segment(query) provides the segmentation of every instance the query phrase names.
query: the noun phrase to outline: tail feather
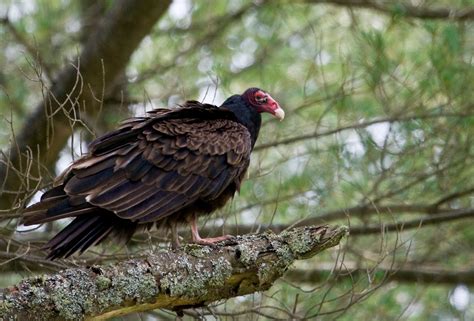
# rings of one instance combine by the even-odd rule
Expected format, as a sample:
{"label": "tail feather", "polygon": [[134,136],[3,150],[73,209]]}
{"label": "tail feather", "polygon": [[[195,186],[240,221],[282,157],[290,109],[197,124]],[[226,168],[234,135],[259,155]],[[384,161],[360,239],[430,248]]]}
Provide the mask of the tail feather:
{"label": "tail feather", "polygon": [[67,237],[67,239],[62,242],[58,243],[56,246],[51,248],[49,253],[48,258],[54,259],[58,257],[67,257],[78,251],[81,253],[88,248],[88,247],[98,243],[108,235],[113,227],[102,224],[96,224],[90,229],[81,229],[81,233],[73,233],[76,237]]}
{"label": "tail feather", "polygon": [[56,245],[61,244],[69,243],[76,238],[80,238],[82,234],[86,233],[95,226],[92,225],[99,220],[100,216],[95,216],[89,217],[83,216],[81,217],[77,217],[54,237],[49,241],[46,247],[54,248]]}
{"label": "tail feather", "polygon": [[89,247],[94,246],[102,242],[109,234],[113,232],[113,226],[110,226],[104,225],[99,228],[96,228],[93,234],[88,235],[88,241],[83,243],[80,247],[76,247],[80,254],[81,254],[89,248]]}
{"label": "tail feather", "polygon": [[90,247],[99,244],[108,236],[112,234],[117,236],[121,240],[128,241],[132,236],[139,224],[123,219],[111,212],[88,203],[84,197],[80,195],[67,195],[64,190],[64,185],[60,185],[42,195],[41,201],[25,209],[22,221],[24,225],[40,224],[53,221],[64,218],[72,217],[75,219],[71,222],[48,242],[44,248],[48,250],[48,259],[66,258],[77,252],[82,253]]}
{"label": "tail feather", "polygon": [[66,196],[66,194],[64,190],[63,185],[59,185],[45,192],[41,197],[41,201],[60,196]]}
{"label": "tail feather", "polygon": [[68,217],[74,217],[88,213],[95,212],[97,208],[92,205],[85,202],[74,204],[76,203],[71,203],[71,199],[69,199],[65,196],[57,196],[40,202],[31,206],[24,211],[23,215],[22,224],[27,225],[40,224]]}
{"label": "tail feather", "polygon": [[97,213],[82,215],[76,218],[65,228],[61,231],[45,245],[45,249],[49,249],[48,259],[64,258],[68,257],[76,252],[83,252],[90,247],[101,243],[108,235],[113,234],[121,236],[124,241],[128,241],[136,228],[136,223],[132,223],[119,218],[111,213],[103,212],[95,212]]}

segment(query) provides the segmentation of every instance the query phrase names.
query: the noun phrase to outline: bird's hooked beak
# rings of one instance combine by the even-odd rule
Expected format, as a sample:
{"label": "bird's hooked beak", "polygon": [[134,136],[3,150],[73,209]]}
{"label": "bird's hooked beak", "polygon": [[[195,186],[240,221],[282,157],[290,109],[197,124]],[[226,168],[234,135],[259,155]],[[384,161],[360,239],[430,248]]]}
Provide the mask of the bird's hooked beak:
{"label": "bird's hooked beak", "polygon": [[267,93],[266,92],[266,97],[267,101],[264,107],[265,111],[270,113],[275,116],[275,117],[281,121],[285,118],[285,113],[283,109],[282,109],[277,101]]}
{"label": "bird's hooked beak", "polygon": [[285,115],[285,113],[283,109],[279,106],[278,107],[274,112],[274,116],[280,120],[281,122],[284,119]]}

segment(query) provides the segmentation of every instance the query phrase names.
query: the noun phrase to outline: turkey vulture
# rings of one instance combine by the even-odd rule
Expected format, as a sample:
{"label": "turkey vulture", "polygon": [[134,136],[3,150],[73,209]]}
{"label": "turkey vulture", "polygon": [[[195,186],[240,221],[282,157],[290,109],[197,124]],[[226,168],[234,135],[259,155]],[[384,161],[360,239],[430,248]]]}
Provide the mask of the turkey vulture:
{"label": "turkey vulture", "polygon": [[156,109],[148,112],[147,116],[131,118],[121,123],[121,127],[94,140],[89,146],[88,154],[74,162],[57,180],[55,186],[43,194],[40,202],[26,208],[23,219],[25,225],[38,224],[65,218],[75,219],[45,245],[49,252],[48,259],[67,257],[76,252],[82,253],[88,248],[101,242],[109,235],[116,235],[127,241],[139,227],[149,228],[155,224],[159,228],[170,228],[172,233],[172,245],[179,245],[176,224],[186,222],[191,225],[193,242],[200,244],[210,244],[230,238],[226,236],[205,239],[199,236],[196,220],[199,215],[207,214],[224,205],[239,189],[250,162],[250,154],[255,144],[261,124],[261,112],[267,112],[282,120],[285,114],[276,101],[266,92],[258,88],[249,88],[241,95],[232,95],[219,107],[194,101],[187,101],[184,105],[171,109]]}

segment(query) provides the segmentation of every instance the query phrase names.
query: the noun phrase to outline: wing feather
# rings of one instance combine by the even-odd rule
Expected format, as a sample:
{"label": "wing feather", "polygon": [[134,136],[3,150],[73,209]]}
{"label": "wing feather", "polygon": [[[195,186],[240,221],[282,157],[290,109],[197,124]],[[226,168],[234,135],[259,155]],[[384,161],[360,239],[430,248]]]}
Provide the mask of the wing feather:
{"label": "wing feather", "polygon": [[[72,174],[66,179],[64,189],[69,196],[80,195],[86,199],[88,204],[114,212],[120,218],[142,222],[151,222],[173,214],[199,200],[214,200],[232,183],[240,184],[242,170],[246,169],[252,146],[249,132],[244,126],[230,119],[222,119],[180,118],[170,112],[161,111],[146,118],[126,122],[116,131],[93,142],[91,146],[92,154],[71,167]],[[186,113],[191,114],[193,108],[187,108]],[[105,232],[98,229],[91,234]],[[88,239],[88,235],[84,234],[80,237]],[[83,210],[88,210],[85,204]]]}
{"label": "wing feather", "polygon": [[149,188],[149,186],[144,186],[143,189],[135,191],[127,196],[115,199],[110,203],[108,203],[107,208],[113,211],[125,210],[137,205],[142,202],[156,194],[156,190]]}
{"label": "wing feather", "polygon": [[132,201],[134,196],[137,197],[137,193],[141,193],[145,191],[150,188],[150,186],[143,184],[139,181],[132,181],[127,179],[123,179],[119,184],[110,189],[98,193],[98,194],[88,198],[88,202],[99,207],[107,209],[113,209],[108,206],[112,206],[119,200],[126,197],[128,201]]}
{"label": "wing feather", "polygon": [[109,167],[99,172],[94,175],[87,176],[83,178],[77,175],[72,176],[68,181],[64,188],[67,193],[71,195],[76,195],[80,194],[87,193],[93,189],[98,186],[102,186],[102,184],[107,182],[112,179],[115,173],[113,168]]}
{"label": "wing feather", "polygon": [[185,195],[176,193],[160,191],[158,195],[154,198],[149,199],[136,206],[125,211],[119,212],[117,214],[120,218],[139,219],[143,222],[142,218],[149,215],[154,212],[154,217],[153,222],[163,218],[168,214],[175,211],[177,207],[189,200]]}

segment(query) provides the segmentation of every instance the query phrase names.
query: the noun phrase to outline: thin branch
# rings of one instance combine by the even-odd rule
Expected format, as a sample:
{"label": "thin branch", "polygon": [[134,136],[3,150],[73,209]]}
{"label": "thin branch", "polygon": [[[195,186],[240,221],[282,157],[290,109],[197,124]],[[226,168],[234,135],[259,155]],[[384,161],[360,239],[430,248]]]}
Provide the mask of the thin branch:
{"label": "thin branch", "polygon": [[436,207],[438,207],[442,205],[443,204],[450,202],[454,200],[462,197],[467,196],[474,193],[474,187],[464,190],[460,191],[459,191],[445,196],[439,200],[433,205]]}
{"label": "thin branch", "polygon": [[33,263],[35,268],[39,270],[43,269],[46,267],[52,269],[56,269],[63,268],[67,267],[67,265],[49,260],[47,260],[43,257],[33,255],[25,254],[24,255],[16,253],[12,253],[0,251],[0,259],[2,259],[0,266],[4,269],[4,265],[10,262],[16,261],[20,261],[28,263]]}
{"label": "thin branch", "polygon": [[386,267],[379,265],[373,270],[365,268],[351,267],[349,263],[345,261],[344,269],[340,268],[336,269],[332,266],[324,267],[317,266],[311,270],[301,269],[289,270],[284,277],[288,281],[300,283],[316,283],[328,280],[328,278],[340,280],[344,278],[349,278],[353,280],[356,278],[370,277],[371,280],[377,279],[409,283],[446,284],[456,284],[461,283],[469,285],[474,285],[474,269],[461,269],[451,270],[435,268],[425,266],[407,267],[405,266],[400,268],[392,267]]}
{"label": "thin branch", "polygon": [[463,219],[470,219],[474,218],[474,208],[467,208],[463,209],[454,210],[433,216],[427,216],[407,221],[394,223],[390,224],[385,224],[373,226],[368,226],[352,227],[350,230],[351,235],[358,235],[375,234],[383,232],[398,232],[405,231],[411,229],[415,229],[430,225],[434,225],[447,222],[455,221]]}
{"label": "thin branch", "polygon": [[385,214],[406,213],[427,213],[425,214],[434,213],[432,205],[417,204],[397,205],[396,204],[390,205],[378,205],[373,203],[371,204],[351,207],[349,208],[331,211],[322,214],[316,218],[322,222],[327,222],[336,220],[341,219],[352,218],[357,216],[361,217],[376,214]]}
{"label": "thin branch", "polygon": [[284,139],[278,141],[261,144],[257,145],[254,149],[256,151],[291,144],[310,139],[316,139],[322,137],[329,136],[346,130],[355,129],[359,129],[371,126],[371,125],[388,122],[399,122],[423,119],[428,119],[444,117],[470,117],[474,116],[474,114],[470,113],[467,114],[463,113],[446,113],[442,114],[428,114],[414,115],[398,116],[394,116],[367,121],[339,127],[337,128],[321,132],[315,132],[301,135]]}
{"label": "thin branch", "polygon": [[27,52],[35,61],[37,65],[41,70],[40,70],[39,74],[43,76],[48,80],[52,79],[53,72],[53,68],[46,62],[43,56],[36,46],[32,45],[15,27],[11,21],[6,17],[0,18],[0,24],[4,25],[5,27],[10,33],[16,41],[18,43],[25,48]]}
{"label": "thin branch", "polygon": [[[463,209],[437,211],[435,212],[426,212],[431,215],[420,217],[410,220],[387,224],[383,224],[363,226],[354,226],[350,227],[350,235],[365,235],[378,234],[382,232],[399,232],[414,229],[421,228],[425,226],[432,225],[465,219],[470,219],[474,218],[474,208],[461,208]],[[327,223],[329,221],[318,216],[314,216],[302,220],[296,223],[290,225],[284,224],[260,225],[249,225],[245,224],[226,226],[224,229],[226,233],[233,234],[243,234],[252,233],[257,227],[259,231],[270,230],[276,233],[280,232],[292,227],[308,226]],[[397,207],[393,206],[382,207],[375,207],[367,212],[377,213],[379,214],[386,213],[395,214]],[[356,207],[333,212],[337,214],[344,214],[347,218],[351,218],[348,213],[366,213],[363,207]],[[428,210],[432,207],[426,207],[420,206],[417,210],[416,204],[413,208],[401,206],[398,208],[402,214],[405,210],[408,212],[412,210],[415,212]],[[205,227],[201,229],[202,235],[216,235],[216,230],[221,231],[214,227]]]}
{"label": "thin branch", "polygon": [[474,19],[474,7],[459,8],[442,7],[436,8],[432,8],[425,6],[416,6],[398,1],[355,0],[304,0],[304,2],[315,4],[330,4],[343,7],[371,9],[385,14],[422,19],[431,19],[454,20],[462,21]]}

